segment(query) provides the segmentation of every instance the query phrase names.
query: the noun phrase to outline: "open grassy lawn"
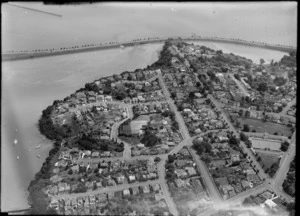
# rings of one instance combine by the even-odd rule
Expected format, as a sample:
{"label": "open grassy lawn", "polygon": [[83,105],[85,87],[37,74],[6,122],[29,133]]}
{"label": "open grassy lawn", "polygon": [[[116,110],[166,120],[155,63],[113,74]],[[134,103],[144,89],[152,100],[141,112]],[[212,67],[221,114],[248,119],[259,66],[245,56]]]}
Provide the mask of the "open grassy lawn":
{"label": "open grassy lawn", "polygon": [[250,119],[243,118],[239,118],[239,119],[241,122],[242,128],[244,124],[248,124],[250,128],[250,130],[251,132],[254,128],[258,133],[262,133],[266,132],[273,135],[276,131],[278,134],[278,135],[282,135],[287,137],[292,135],[291,129],[284,125],[276,123],[270,122],[264,122],[260,120]]}
{"label": "open grassy lawn", "polygon": [[261,162],[260,163],[264,165],[263,169],[265,169],[269,168],[275,163],[279,160],[279,155],[277,155],[265,153],[258,152],[258,154],[261,158]]}

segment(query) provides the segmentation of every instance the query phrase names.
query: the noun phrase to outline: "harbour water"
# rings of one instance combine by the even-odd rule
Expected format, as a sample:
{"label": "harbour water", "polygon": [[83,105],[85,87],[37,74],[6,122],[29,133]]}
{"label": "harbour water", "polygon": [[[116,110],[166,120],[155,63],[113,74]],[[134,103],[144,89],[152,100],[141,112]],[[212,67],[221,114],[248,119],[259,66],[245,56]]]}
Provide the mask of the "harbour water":
{"label": "harbour water", "polygon": [[[132,47],[74,54],[2,63],[2,111],[1,144],[1,210],[5,211],[27,207],[27,196],[26,189],[47,156],[53,144],[41,135],[36,126],[38,120],[43,110],[55,100],[64,98],[84,86],[85,82],[90,82],[100,77],[146,67],[155,61],[163,44],[154,44],[138,47]],[[33,12],[5,5],[2,9],[4,18],[3,27],[3,50],[13,50],[51,48],[88,43],[134,39],[138,37],[168,36],[193,32],[204,33],[210,36],[218,30],[211,30],[205,20],[212,19],[212,22],[220,23],[204,10],[202,14],[192,9],[187,13],[188,9],[175,6],[158,8],[154,5],[149,8],[128,7],[100,5],[94,6],[85,6],[85,9],[72,6],[72,13],[64,6],[48,6],[46,11],[64,15],[60,18]],[[293,23],[287,26],[277,22],[282,19],[276,18],[276,29],[269,23],[269,29],[261,32],[259,37],[252,34],[251,38],[247,29],[237,37],[270,42],[271,38],[275,42],[294,46],[297,39],[289,35],[296,29]],[[222,49],[237,54],[241,54],[256,61],[261,58],[278,61],[284,53],[276,51],[226,44],[201,43],[215,49]],[[287,7],[284,14],[277,8],[279,16],[283,18],[293,12],[292,8]],[[224,32],[221,36],[230,36],[231,28]],[[82,20],[76,13],[84,14],[88,17]],[[41,4],[33,5],[37,9],[44,9]],[[280,27],[283,33],[278,35],[276,31]],[[224,11],[215,9],[217,13],[225,13]],[[14,139],[18,139],[18,143],[14,145]],[[263,25],[257,28],[264,29]],[[42,22],[34,22],[39,19]],[[242,16],[237,13],[236,17]],[[38,145],[42,146],[36,149]],[[40,155],[39,159],[36,155]]]}

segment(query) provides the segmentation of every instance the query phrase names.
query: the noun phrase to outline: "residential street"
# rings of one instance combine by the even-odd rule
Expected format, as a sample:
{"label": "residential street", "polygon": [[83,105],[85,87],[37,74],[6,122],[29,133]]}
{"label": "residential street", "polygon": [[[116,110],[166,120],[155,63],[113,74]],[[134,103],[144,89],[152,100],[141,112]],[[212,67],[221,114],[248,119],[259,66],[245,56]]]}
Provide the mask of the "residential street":
{"label": "residential street", "polygon": [[201,160],[200,159],[199,155],[197,155],[195,151],[190,147],[188,147],[189,150],[192,155],[195,162],[197,166],[198,171],[201,173],[201,176],[203,180],[211,199],[214,203],[215,206],[217,206],[223,203],[224,201],[219,192],[209,172],[206,167],[205,163]]}
{"label": "residential street", "polygon": [[272,183],[272,185],[276,190],[281,195],[288,201],[291,201],[295,199],[291,197],[283,191],[282,186],[283,182],[286,177],[287,173],[288,173],[290,164],[294,158],[294,157],[296,153],[296,139],[295,141],[296,136],[296,132],[292,135],[290,147],[286,153],[286,157],[284,159],[275,176],[275,180]]}
{"label": "residential street", "polygon": [[288,103],[286,107],[278,114],[282,115],[281,114],[287,115],[287,112],[291,106],[293,106],[296,102],[296,96],[292,101]]}
{"label": "residential street", "polygon": [[248,95],[249,96],[250,95],[244,85],[238,80],[234,77],[234,74],[230,73],[229,74],[229,75],[235,83],[236,83],[240,90],[243,90],[241,91],[245,94],[243,95]]}
{"label": "residential street", "polygon": [[97,188],[96,190],[90,190],[84,193],[78,193],[64,194],[60,194],[56,196],[52,196],[55,197],[58,199],[70,199],[74,198],[87,196],[91,195],[95,195],[101,193],[105,193],[112,192],[121,191],[125,189],[130,187],[134,187],[143,186],[151,184],[160,183],[160,180],[158,179],[154,180],[152,180],[144,182],[140,182],[129,184],[123,184],[114,186],[110,186],[101,188]]}

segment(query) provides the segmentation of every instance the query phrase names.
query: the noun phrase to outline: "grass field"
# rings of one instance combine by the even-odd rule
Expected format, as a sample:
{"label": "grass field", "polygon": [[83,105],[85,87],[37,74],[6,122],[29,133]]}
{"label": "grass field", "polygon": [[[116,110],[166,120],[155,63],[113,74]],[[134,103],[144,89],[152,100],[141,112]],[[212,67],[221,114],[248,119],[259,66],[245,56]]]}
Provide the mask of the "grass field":
{"label": "grass field", "polygon": [[260,164],[263,164],[264,165],[263,168],[264,169],[270,168],[272,165],[278,161],[279,157],[278,155],[271,154],[258,152],[258,154],[261,158],[261,160]]}
{"label": "grass field", "polygon": [[239,119],[241,122],[242,128],[244,124],[248,124],[250,128],[250,130],[251,132],[254,128],[258,133],[262,133],[266,132],[273,135],[276,131],[279,135],[287,136],[287,137],[292,135],[291,129],[284,125],[271,122],[264,122],[260,120],[250,119],[243,118],[239,118]]}

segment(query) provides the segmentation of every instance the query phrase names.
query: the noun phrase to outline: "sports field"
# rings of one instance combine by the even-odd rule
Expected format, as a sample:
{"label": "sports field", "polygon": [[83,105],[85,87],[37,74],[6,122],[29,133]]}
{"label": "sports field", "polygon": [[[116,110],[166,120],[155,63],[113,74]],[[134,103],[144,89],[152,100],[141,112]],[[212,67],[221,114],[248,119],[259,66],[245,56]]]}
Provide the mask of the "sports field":
{"label": "sports field", "polygon": [[273,140],[263,139],[251,137],[250,139],[252,143],[252,147],[255,149],[263,149],[267,148],[273,151],[279,151],[281,146],[281,142],[276,140],[277,141]]}

